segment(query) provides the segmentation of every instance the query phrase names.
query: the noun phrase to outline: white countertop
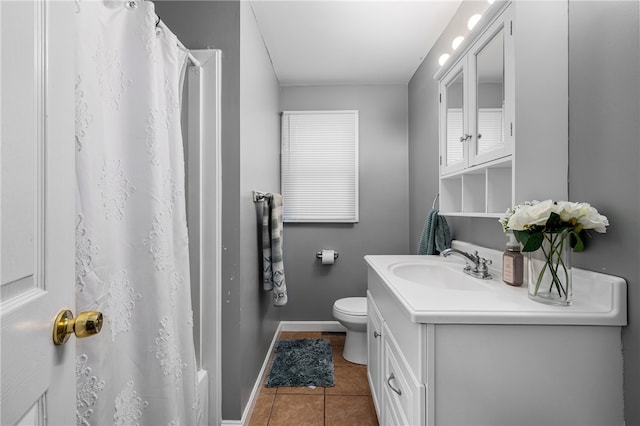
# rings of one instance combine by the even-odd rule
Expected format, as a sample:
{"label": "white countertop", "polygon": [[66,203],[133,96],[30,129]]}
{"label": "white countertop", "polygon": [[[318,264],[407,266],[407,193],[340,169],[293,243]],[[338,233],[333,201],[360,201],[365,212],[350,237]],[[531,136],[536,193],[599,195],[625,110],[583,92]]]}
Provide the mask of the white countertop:
{"label": "white countertop", "polygon": [[[370,268],[375,271],[388,291],[405,308],[413,322],[420,323],[475,324],[536,324],[621,326],[627,324],[626,281],[619,277],[573,268],[572,272],[573,302],[572,306],[552,306],[529,300],[526,283],[520,287],[513,287],[503,283],[499,271],[491,270],[493,278],[487,281],[471,277],[462,272],[465,263],[463,258],[456,256],[449,257],[408,255],[367,255],[365,259]],[[401,278],[392,272],[395,265],[420,263],[442,265],[455,275],[459,272],[459,280],[469,279],[477,281],[478,291],[461,290],[437,287],[427,283],[429,276],[424,276],[425,283]],[[481,257],[495,258],[497,251],[489,250],[484,253],[479,249]],[[493,265],[501,267],[501,259]]]}

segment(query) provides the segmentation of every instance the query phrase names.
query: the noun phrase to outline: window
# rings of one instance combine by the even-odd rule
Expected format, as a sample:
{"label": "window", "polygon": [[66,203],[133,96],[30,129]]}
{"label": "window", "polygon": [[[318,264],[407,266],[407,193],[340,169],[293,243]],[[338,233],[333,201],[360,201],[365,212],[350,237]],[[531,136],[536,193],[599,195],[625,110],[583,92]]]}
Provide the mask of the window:
{"label": "window", "polygon": [[283,218],[284,222],[331,222],[354,223],[359,221],[358,206],[358,111],[291,111],[282,113],[281,180],[284,203]]}
{"label": "window", "polygon": [[447,140],[446,145],[446,165],[456,164],[462,162],[464,159],[464,155],[463,144],[460,139],[465,133],[464,130],[464,125],[463,112],[462,108],[447,108],[447,132],[446,136]]}
{"label": "window", "polygon": [[478,142],[478,154],[481,154],[504,147],[505,143],[504,126],[504,113],[503,108],[479,108],[478,115],[478,139],[482,138],[482,143]]}

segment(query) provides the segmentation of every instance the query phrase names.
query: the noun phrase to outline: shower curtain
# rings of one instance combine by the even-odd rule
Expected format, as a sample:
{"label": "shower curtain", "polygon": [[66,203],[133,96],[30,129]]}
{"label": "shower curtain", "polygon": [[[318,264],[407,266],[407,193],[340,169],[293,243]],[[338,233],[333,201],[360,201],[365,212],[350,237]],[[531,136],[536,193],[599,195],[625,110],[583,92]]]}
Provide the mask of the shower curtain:
{"label": "shower curtain", "polygon": [[146,1],[103,1],[78,2],[78,30],[76,96],[76,277],[77,311],[94,310],[103,312],[105,320],[101,334],[77,341],[77,425],[195,425],[199,402],[196,385],[196,364],[193,337],[185,199],[183,150],[180,123],[181,87],[187,54],[177,47],[177,38],[168,31],[157,28],[153,3]]}

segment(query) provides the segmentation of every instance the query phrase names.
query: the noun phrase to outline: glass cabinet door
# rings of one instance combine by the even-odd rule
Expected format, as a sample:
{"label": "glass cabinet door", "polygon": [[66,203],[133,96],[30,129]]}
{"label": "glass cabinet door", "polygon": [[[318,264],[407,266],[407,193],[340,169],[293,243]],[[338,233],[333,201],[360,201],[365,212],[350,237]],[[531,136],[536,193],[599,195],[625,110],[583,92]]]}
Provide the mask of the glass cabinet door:
{"label": "glass cabinet door", "polygon": [[466,165],[466,143],[469,136],[468,131],[466,99],[465,74],[464,65],[462,62],[451,70],[448,77],[442,81],[441,91],[442,95],[441,112],[441,143],[443,144],[441,148],[441,173],[444,174],[463,169]]}
{"label": "glass cabinet door", "polygon": [[511,124],[507,122],[506,112],[508,105],[505,80],[506,36],[505,20],[498,20],[481,38],[469,56],[470,74],[472,85],[470,96],[473,111],[469,119],[473,131],[469,147],[469,165],[472,166],[503,157],[511,154],[510,131]]}
{"label": "glass cabinet door", "polygon": [[504,133],[504,90],[503,29],[479,52],[476,58],[476,92],[477,106],[476,111],[477,129],[476,154],[481,155],[494,150],[502,148],[505,144]]}

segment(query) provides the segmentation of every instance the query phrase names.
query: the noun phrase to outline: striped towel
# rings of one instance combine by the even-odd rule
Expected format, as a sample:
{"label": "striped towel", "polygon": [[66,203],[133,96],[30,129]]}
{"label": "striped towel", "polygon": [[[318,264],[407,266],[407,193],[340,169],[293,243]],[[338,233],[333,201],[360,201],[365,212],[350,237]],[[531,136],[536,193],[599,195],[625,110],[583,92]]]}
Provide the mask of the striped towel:
{"label": "striped towel", "polygon": [[263,252],[263,286],[264,290],[273,290],[273,300],[274,306],[284,306],[287,302],[287,295],[282,252],[282,236],[283,232],[282,213],[282,195],[273,193],[269,202],[266,198],[263,202],[263,219],[262,230]]}
{"label": "striped towel", "polygon": [[445,249],[450,247],[451,243],[450,229],[449,228],[446,219],[442,216],[440,216],[438,210],[432,209],[428,214],[424,224],[423,230],[418,250],[418,255],[433,255],[441,253]]}

